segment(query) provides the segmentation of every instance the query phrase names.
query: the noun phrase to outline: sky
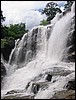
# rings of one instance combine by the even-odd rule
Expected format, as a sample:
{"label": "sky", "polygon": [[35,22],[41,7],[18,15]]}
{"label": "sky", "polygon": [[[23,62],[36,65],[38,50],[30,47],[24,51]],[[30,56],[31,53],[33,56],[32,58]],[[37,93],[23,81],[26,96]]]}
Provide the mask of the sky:
{"label": "sky", "polygon": [[[52,2],[50,1],[1,1],[1,9],[3,12],[3,16],[7,18],[6,19],[3,23],[3,24],[7,25],[21,23],[21,22],[26,23],[26,28],[30,30],[32,28],[35,26],[38,26],[43,19],[46,19],[46,15],[44,14],[42,15],[40,11],[40,9],[46,8],[45,7],[48,2]],[[60,5],[62,12],[63,10],[63,5],[67,2],[65,1],[52,1]]]}

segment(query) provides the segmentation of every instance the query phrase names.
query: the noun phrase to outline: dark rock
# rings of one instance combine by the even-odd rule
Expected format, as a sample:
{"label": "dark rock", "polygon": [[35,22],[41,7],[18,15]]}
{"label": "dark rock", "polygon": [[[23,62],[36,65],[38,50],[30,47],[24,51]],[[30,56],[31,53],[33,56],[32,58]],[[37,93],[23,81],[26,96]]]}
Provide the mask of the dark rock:
{"label": "dark rock", "polygon": [[47,81],[51,81],[52,77],[52,75],[48,74],[46,78]]}
{"label": "dark rock", "polygon": [[75,45],[74,44],[69,48],[68,53],[71,53],[75,51]]}
{"label": "dark rock", "polygon": [[30,96],[32,95],[27,95],[23,96],[22,92],[23,93],[25,92],[22,90],[10,90],[12,91],[8,91],[2,99],[33,99],[34,97],[34,95]]}
{"label": "dark rock", "polygon": [[26,89],[28,89],[29,85],[30,87],[30,83],[29,81],[25,88]]}
{"label": "dark rock", "polygon": [[12,91],[8,91],[6,94],[6,95],[11,94],[18,93],[18,91],[14,90],[10,90]]}
{"label": "dark rock", "polygon": [[68,54],[66,58],[65,59],[66,62],[75,62],[75,51],[72,53]]}
{"label": "dark rock", "polygon": [[2,62],[1,63],[1,83],[3,79],[6,74],[6,69]]}
{"label": "dark rock", "polygon": [[63,13],[62,11],[63,15],[64,16],[68,13],[66,12],[70,12],[72,10],[70,8],[66,9]]}
{"label": "dark rock", "polygon": [[5,60],[8,61],[9,60],[9,56],[11,52],[11,48],[1,48],[1,53],[2,53]]}
{"label": "dark rock", "polygon": [[70,80],[72,81],[69,81],[66,87],[68,89],[75,90],[75,80]]}
{"label": "dark rock", "polygon": [[75,62],[75,55],[70,55],[69,57],[68,55],[68,60],[72,62]]}
{"label": "dark rock", "polygon": [[19,94],[14,95],[10,94],[12,95],[7,95],[2,99],[34,99],[34,96],[29,96],[31,95],[25,96],[21,96],[21,94],[17,95]]}
{"label": "dark rock", "polygon": [[54,80],[53,83],[57,81],[55,80]]}
{"label": "dark rock", "polygon": [[1,52],[3,56],[3,57],[7,62],[9,60],[9,56],[11,52],[15,45],[15,40],[9,40],[9,43],[3,47],[1,47]]}
{"label": "dark rock", "polygon": [[31,44],[32,56],[36,56],[37,43],[37,40],[38,28],[34,29],[33,29],[31,41],[32,41]]}
{"label": "dark rock", "polygon": [[69,36],[67,41],[66,48],[68,49],[67,54],[66,56],[65,54],[64,60],[70,62],[75,62],[75,53],[73,56],[73,52],[75,52],[75,16],[73,16],[71,23],[70,31]]}
{"label": "dark rock", "polygon": [[33,83],[32,86],[32,90],[35,95],[39,90],[40,86],[41,85]]}
{"label": "dark rock", "polygon": [[61,91],[60,91],[54,94],[52,98],[49,99],[75,99],[75,90],[63,90]]}

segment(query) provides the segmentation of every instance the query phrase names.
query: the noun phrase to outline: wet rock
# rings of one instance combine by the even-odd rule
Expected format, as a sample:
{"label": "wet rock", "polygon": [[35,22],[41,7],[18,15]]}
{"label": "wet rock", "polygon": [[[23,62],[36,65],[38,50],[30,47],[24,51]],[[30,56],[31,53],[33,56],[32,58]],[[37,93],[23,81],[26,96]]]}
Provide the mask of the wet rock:
{"label": "wet rock", "polygon": [[75,51],[73,52],[69,54],[68,54],[65,60],[67,62],[75,62]]}
{"label": "wet rock", "polygon": [[9,60],[9,56],[11,52],[12,49],[10,48],[1,48],[1,53],[2,53],[5,60],[8,61]]}
{"label": "wet rock", "polygon": [[47,81],[51,81],[52,77],[52,75],[48,74],[46,78]]}
{"label": "wet rock", "polygon": [[4,97],[3,99],[34,99],[34,96],[29,96],[31,95],[26,96],[22,96],[19,94],[20,95],[17,94],[15,95],[9,95]]}
{"label": "wet rock", "polygon": [[37,43],[37,40],[38,28],[34,29],[33,29],[31,41],[32,41],[31,44],[32,56],[36,56]]}
{"label": "wet rock", "polygon": [[6,43],[8,43],[3,46],[1,46],[1,53],[3,54],[3,58],[7,61],[9,60],[9,56],[11,52],[15,45],[15,41],[11,36],[10,38],[6,38]]}
{"label": "wet rock", "polygon": [[11,94],[18,93],[18,91],[14,90],[10,90],[12,91],[8,91],[6,94],[6,95]]}
{"label": "wet rock", "polygon": [[10,90],[12,91],[8,91],[5,95],[5,96],[1,98],[3,99],[33,99],[34,97],[34,95],[23,95],[24,91],[25,90]]}
{"label": "wet rock", "polygon": [[68,12],[72,11],[71,10],[71,8],[66,9],[63,13],[62,11],[63,15],[64,17],[67,13]]}
{"label": "wet rock", "polygon": [[6,69],[2,62],[1,63],[1,83],[3,79],[6,74]]}
{"label": "wet rock", "polygon": [[39,89],[42,90],[46,90],[49,86],[50,82],[46,81],[47,82],[41,82],[33,83],[32,86],[32,90],[34,93],[34,94],[38,93]]}
{"label": "wet rock", "polygon": [[52,98],[49,99],[75,99],[75,90],[63,90],[61,91],[60,91],[54,94]]}
{"label": "wet rock", "polygon": [[41,85],[33,83],[32,86],[32,90],[35,95],[39,90],[40,86]]}
{"label": "wet rock", "polygon": [[49,99],[75,99],[75,79],[74,79],[70,81],[69,81],[66,87],[67,90],[63,90],[55,93],[52,98]]}
{"label": "wet rock", "polygon": [[[68,38],[66,46],[68,51],[67,51],[67,55],[66,54],[63,60],[67,62],[75,62],[75,53],[74,52],[75,52],[75,16],[73,16],[73,18],[72,18],[71,27],[70,27],[70,33],[69,33],[69,37]],[[73,53],[74,53],[74,54]]]}
{"label": "wet rock", "polygon": [[75,62],[75,55],[70,55],[69,57],[68,55],[68,60],[72,62]]}
{"label": "wet rock", "polygon": [[25,88],[27,90],[30,85],[30,83],[29,81]]}
{"label": "wet rock", "polygon": [[75,80],[70,80],[72,81],[69,81],[66,87],[68,89],[75,90]]}

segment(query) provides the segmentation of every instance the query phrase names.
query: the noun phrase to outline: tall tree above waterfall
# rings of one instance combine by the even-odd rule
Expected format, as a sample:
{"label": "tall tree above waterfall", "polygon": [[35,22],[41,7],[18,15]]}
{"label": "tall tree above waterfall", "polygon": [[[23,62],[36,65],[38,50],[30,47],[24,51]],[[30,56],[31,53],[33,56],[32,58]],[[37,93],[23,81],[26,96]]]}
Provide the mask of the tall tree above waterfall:
{"label": "tall tree above waterfall", "polygon": [[64,6],[64,10],[71,8],[72,5],[74,1],[67,1],[67,2]]}
{"label": "tall tree above waterfall", "polygon": [[52,20],[55,16],[57,12],[61,13],[62,12],[58,4],[53,2],[48,2],[50,3],[47,3],[46,7],[42,10],[42,14],[46,14],[47,18],[47,20],[50,24],[50,20]]}

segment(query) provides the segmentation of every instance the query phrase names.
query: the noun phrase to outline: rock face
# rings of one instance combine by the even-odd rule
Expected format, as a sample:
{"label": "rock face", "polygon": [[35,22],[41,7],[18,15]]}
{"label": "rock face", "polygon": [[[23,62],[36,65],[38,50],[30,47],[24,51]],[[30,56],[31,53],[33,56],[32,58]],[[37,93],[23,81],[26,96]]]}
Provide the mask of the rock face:
{"label": "rock face", "polygon": [[33,84],[32,86],[32,90],[35,95],[39,90],[40,86],[39,84]]}
{"label": "rock face", "polygon": [[14,95],[6,96],[2,99],[34,99],[33,96],[28,95],[26,96],[21,96],[20,94],[18,95]]}
{"label": "rock face", "polygon": [[75,62],[75,15],[72,19],[71,25],[71,29],[69,37],[67,42],[67,46],[66,44],[68,50],[67,55],[65,59],[67,60],[65,61],[71,62]]}
{"label": "rock face", "polygon": [[46,80],[51,81],[52,77],[52,75],[48,74],[46,78]]}
{"label": "rock face", "polygon": [[6,70],[5,67],[1,61],[1,83],[3,79],[3,78],[6,74]]}
{"label": "rock face", "polygon": [[4,95],[6,96],[1,99],[34,99],[34,95],[28,95],[24,96],[22,93],[25,91],[17,90],[12,90],[8,92]]}
{"label": "rock face", "polygon": [[63,90],[56,93],[55,93],[53,97],[49,99],[75,99],[75,80],[70,80],[72,81],[69,81],[66,87],[67,90]]}
{"label": "rock face", "polygon": [[68,89],[76,90],[75,89],[75,80],[70,80],[72,81],[69,81],[66,87]]}
{"label": "rock face", "polygon": [[63,90],[61,91],[60,91],[56,93],[55,94],[52,98],[49,99],[75,99],[75,90]]}
{"label": "rock face", "polygon": [[[56,93],[55,94],[52,98],[49,99],[75,99],[75,90],[63,90],[61,91],[60,91]],[[33,96],[27,95],[28,96],[23,96],[20,94],[10,94],[12,95],[7,95],[2,99],[34,99],[34,94]]]}
{"label": "rock face", "polygon": [[3,57],[7,62],[9,60],[9,56],[11,52],[15,45],[15,40],[9,40],[9,42],[7,42],[7,45],[1,46],[1,52],[3,56]]}
{"label": "rock face", "polygon": [[2,53],[5,60],[8,61],[10,53],[11,53],[11,48],[1,48],[1,53]]}

